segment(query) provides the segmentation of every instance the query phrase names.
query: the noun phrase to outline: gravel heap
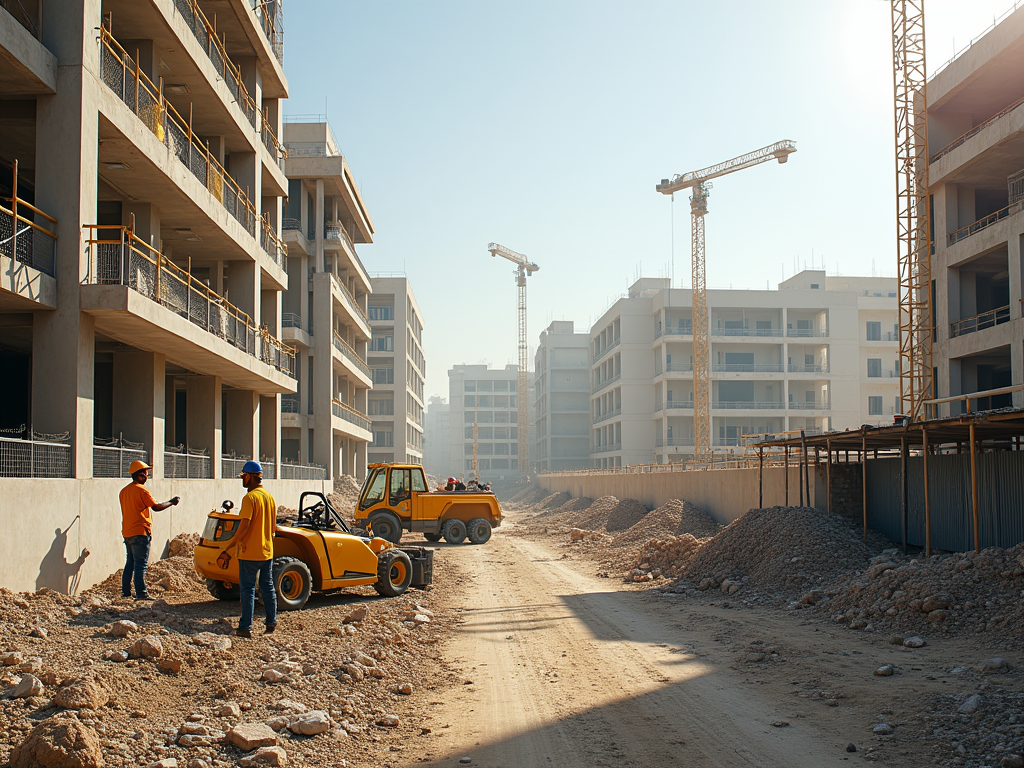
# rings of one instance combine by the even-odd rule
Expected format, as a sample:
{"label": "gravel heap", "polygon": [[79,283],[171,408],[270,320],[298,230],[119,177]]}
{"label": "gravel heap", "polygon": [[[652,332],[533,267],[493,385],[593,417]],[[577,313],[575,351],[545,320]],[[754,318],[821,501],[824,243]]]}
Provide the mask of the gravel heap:
{"label": "gravel heap", "polygon": [[530,484],[525,488],[520,490],[514,494],[508,499],[508,503],[512,504],[531,505],[536,504],[548,496],[550,493],[538,485]]}
{"label": "gravel heap", "polygon": [[352,518],[362,485],[355,478],[348,476],[344,476],[335,479],[333,493],[328,494],[328,500],[335,509],[347,520]]}
{"label": "gravel heap", "polygon": [[897,630],[917,634],[926,633],[949,636],[983,632],[986,640],[1017,645],[1024,643],[1024,605],[1020,598],[1024,588],[1024,546],[1023,542],[1012,549],[988,548],[979,553],[945,554],[909,559],[896,549],[886,550],[876,558],[850,583],[805,596],[804,604],[814,603],[831,614],[835,620],[857,629]]}
{"label": "gravel heap", "polygon": [[717,534],[722,527],[703,511],[686,501],[673,499],[644,516],[639,522],[614,537],[612,545],[618,547],[635,546],[642,545],[653,539],[663,540],[673,536],[689,534],[698,539],[707,539]]}
{"label": "gravel heap", "polygon": [[[199,576],[194,569],[193,550],[199,539],[198,533],[176,535],[168,544],[168,552],[172,555],[168,558],[149,562],[145,579],[150,592],[159,595],[165,593],[188,594],[206,594],[205,579]],[[112,599],[120,595],[123,569],[119,569],[101,582],[89,589],[83,595],[104,595]]]}
{"label": "gravel heap", "polygon": [[681,573],[707,540],[698,539],[688,533],[666,540],[649,540],[637,554],[634,560],[631,572],[627,578],[636,582],[662,577],[676,577]]}
{"label": "gravel heap", "polygon": [[862,540],[861,532],[840,515],[830,515],[813,508],[789,507],[774,507],[751,510],[721,530],[717,535],[702,546],[680,573],[680,578],[704,588],[721,586],[724,581],[736,582],[776,599],[798,598],[809,589],[833,583],[844,574],[861,571],[869,561],[873,552]]}
{"label": "gravel heap", "polygon": [[609,514],[605,527],[608,532],[612,533],[626,530],[640,522],[649,512],[648,507],[633,499],[628,498],[620,501]]}

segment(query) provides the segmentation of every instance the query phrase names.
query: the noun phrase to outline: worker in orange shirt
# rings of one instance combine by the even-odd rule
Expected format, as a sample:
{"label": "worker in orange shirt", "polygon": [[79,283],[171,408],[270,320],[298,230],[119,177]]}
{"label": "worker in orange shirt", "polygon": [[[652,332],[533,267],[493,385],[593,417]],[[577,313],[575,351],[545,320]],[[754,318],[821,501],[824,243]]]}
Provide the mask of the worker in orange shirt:
{"label": "worker in orange shirt", "polygon": [[178,504],[181,497],[175,496],[167,502],[157,503],[145,485],[151,466],[137,459],[128,467],[133,482],[121,489],[119,495],[122,517],[122,534],[126,549],[126,562],[122,577],[122,597],[131,598],[131,585],[134,578],[136,600],[149,599],[145,578],[151,542],[152,515],[150,511],[161,511]]}
{"label": "worker in orange shirt", "polygon": [[230,541],[236,544],[239,569],[241,616],[235,636],[251,638],[257,580],[265,610],[265,634],[271,634],[277,627],[277,609],[276,592],[272,573],[273,551],[273,537],[276,530],[276,503],[272,496],[262,485],[262,467],[259,462],[251,460],[245,463],[240,476],[243,485],[248,492],[243,499],[239,513],[242,518],[235,533]]}

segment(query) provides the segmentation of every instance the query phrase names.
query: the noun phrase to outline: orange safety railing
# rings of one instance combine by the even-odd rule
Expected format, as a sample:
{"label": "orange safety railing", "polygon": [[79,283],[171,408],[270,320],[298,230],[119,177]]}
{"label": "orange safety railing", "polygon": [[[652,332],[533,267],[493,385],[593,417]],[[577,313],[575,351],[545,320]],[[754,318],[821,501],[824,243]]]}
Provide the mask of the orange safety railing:
{"label": "orange safety railing", "polygon": [[258,13],[261,25],[270,43],[273,52],[279,63],[283,63],[283,17],[281,0],[262,0],[254,11]]}
{"label": "orange safety railing", "polygon": [[1010,306],[1008,305],[984,312],[972,317],[950,323],[950,338],[961,336],[1001,324],[1009,322],[1010,318]]}
{"label": "orange safety railing", "polygon": [[270,334],[266,328],[255,324],[249,315],[235,306],[140,239],[126,226],[86,225],[89,268],[85,283],[105,285],[124,285],[149,298],[235,347],[291,376],[295,376],[295,351]]}
{"label": "orange safety railing", "polygon": [[218,161],[194,134],[191,119],[185,120],[163,96],[162,85],[157,86],[141,71],[138,62],[132,59],[104,26],[101,30],[101,77],[104,82],[172,152],[250,234],[255,237],[257,212],[247,193],[243,191]]}
{"label": "orange safety railing", "polygon": [[958,229],[948,235],[947,240],[948,245],[951,246],[996,223],[1006,217],[1017,213],[1022,210],[1023,204],[1019,201],[1013,203],[986,216],[964,227]]}
{"label": "orange safety railing", "polygon": [[261,224],[260,243],[262,248],[272,259],[275,263],[284,269],[285,265],[286,246],[283,241],[276,233],[273,226],[270,221],[268,213],[261,218]]}
{"label": "orange safety railing", "polygon": [[[55,276],[56,248],[57,236],[55,232],[58,221],[26,201],[18,197],[18,161],[15,160],[12,167],[13,178],[11,198],[1,198],[0,209],[0,254],[15,261],[31,267],[51,276]],[[42,217],[45,227],[35,221],[35,217]]]}

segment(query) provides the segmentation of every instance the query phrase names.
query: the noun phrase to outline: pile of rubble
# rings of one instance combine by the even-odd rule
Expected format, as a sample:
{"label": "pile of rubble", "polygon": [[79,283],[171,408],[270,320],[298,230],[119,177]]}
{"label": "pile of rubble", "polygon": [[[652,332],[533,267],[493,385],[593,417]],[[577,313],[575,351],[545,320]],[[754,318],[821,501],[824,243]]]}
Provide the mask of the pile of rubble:
{"label": "pile of rubble", "polygon": [[688,534],[697,539],[707,539],[717,534],[722,527],[703,511],[686,501],[672,499],[645,515],[637,523],[615,536],[612,542],[613,546],[622,547],[643,545],[654,539],[662,540],[670,537]]}
{"label": "pile of rubble", "polygon": [[674,578],[680,575],[706,540],[697,539],[692,534],[684,534],[665,540],[652,540],[646,543],[635,557],[632,568],[626,578],[636,582],[661,578]]}
{"label": "pile of rubble", "polygon": [[1019,645],[1024,624],[1024,604],[1020,599],[1024,591],[1024,543],[1009,550],[990,548],[977,553],[941,554],[926,558],[908,558],[896,549],[884,550],[852,582],[804,596],[803,604],[815,604],[832,615],[835,621],[848,624],[855,629],[897,630],[914,633],[953,636],[971,633],[984,634],[988,641]]}

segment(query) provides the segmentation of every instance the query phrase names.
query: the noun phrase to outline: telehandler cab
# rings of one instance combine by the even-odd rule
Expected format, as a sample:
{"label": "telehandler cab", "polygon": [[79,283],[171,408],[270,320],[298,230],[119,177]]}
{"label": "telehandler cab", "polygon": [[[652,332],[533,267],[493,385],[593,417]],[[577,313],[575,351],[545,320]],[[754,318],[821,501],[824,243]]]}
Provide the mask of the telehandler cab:
{"label": "telehandler cab", "polygon": [[[432,581],[432,550],[419,547],[398,547],[383,538],[366,536],[353,532],[323,494],[316,492],[302,492],[296,520],[286,525],[278,524],[274,537],[273,581],[277,592],[278,609],[297,610],[304,606],[312,591],[329,592],[361,585],[372,585],[381,596],[399,596],[411,586],[424,587]],[[232,512],[233,503],[227,499],[220,510],[211,511],[199,543],[194,550],[194,567],[207,581],[208,591],[219,600],[238,600],[240,595],[236,544],[231,542],[241,518]]]}

